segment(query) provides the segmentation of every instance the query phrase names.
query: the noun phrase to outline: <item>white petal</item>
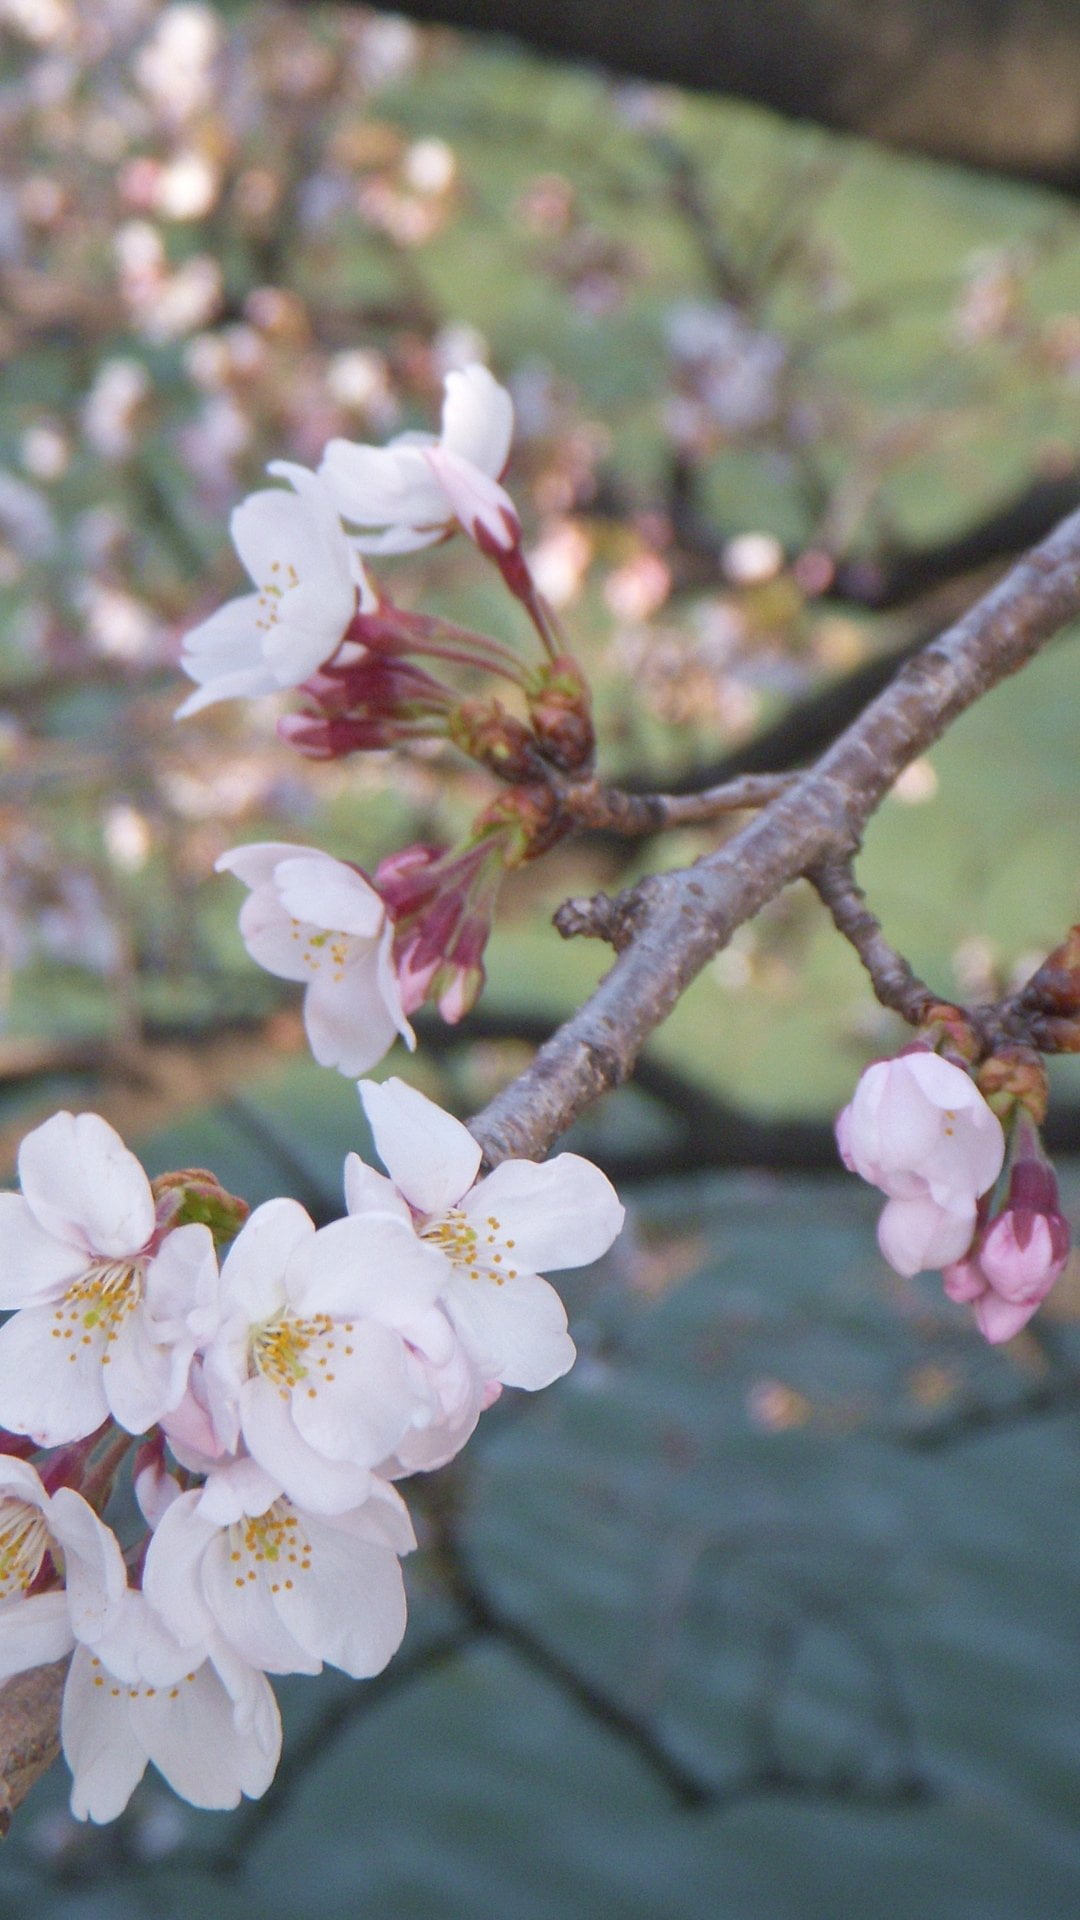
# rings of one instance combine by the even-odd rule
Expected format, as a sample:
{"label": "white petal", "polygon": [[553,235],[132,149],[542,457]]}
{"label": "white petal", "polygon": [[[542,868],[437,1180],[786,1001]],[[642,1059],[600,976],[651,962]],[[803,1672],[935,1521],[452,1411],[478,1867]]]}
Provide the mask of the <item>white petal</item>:
{"label": "white petal", "polygon": [[74,1640],[66,1597],[62,1590],[26,1597],[0,1609],[0,1681],[59,1659],[72,1649]]}
{"label": "white petal", "polygon": [[116,1536],[74,1489],[60,1487],[50,1504],[49,1527],[64,1550],[65,1578],[71,1621],[76,1637],[92,1646],[115,1622],[121,1595],[127,1591],[127,1572]]}
{"label": "white petal", "polygon": [[380,449],[333,438],[327,445],[319,471],[334,500],[337,509],[346,520],[364,527],[427,527],[442,524],[450,517],[446,496],[429,469],[419,447],[398,445]]}
{"label": "white petal", "polygon": [[[248,1731],[239,1728],[233,1702],[210,1662],[203,1664],[189,1681],[180,1681],[177,1698],[171,1699],[169,1690],[130,1702],[132,1726],[150,1757],[174,1790],[197,1807],[225,1810],[237,1806],[242,1795],[259,1797],[272,1780],[280,1748],[280,1726],[275,1707],[268,1706],[263,1719],[275,1728],[276,1736],[269,1748],[261,1728]],[[269,1696],[271,1689],[263,1677],[255,1676],[256,1683]]]}
{"label": "white petal", "polygon": [[465,368],[447,373],[442,419],[442,440],[450,450],[496,480],[501,476],[508,461],[514,425],[514,411],[511,396],[481,363],[473,363]]}
{"label": "white petal", "polygon": [[274,869],[274,884],[286,911],[297,920],[311,923],[320,928],[338,931],[371,941],[381,933],[385,918],[384,903],[373,887],[352,867],[327,855],[297,854],[281,860]]}
{"label": "white petal", "polygon": [[187,698],[174,712],[174,720],[186,719],[210,706],[231,698],[254,698],[280,690],[280,683],[265,667],[260,667],[227,674],[210,680]]}
{"label": "white petal", "polygon": [[38,1224],[24,1199],[13,1193],[0,1193],[0,1308],[8,1309],[40,1304],[62,1297],[68,1283],[86,1269],[87,1257],[86,1250],[66,1239],[57,1239]]}
{"label": "white petal", "polygon": [[504,1247],[511,1242],[512,1264],[534,1273],[587,1265],[607,1251],[623,1226],[625,1211],[609,1180],[593,1163],[567,1152],[541,1164],[517,1159],[502,1162],[467,1195],[462,1209],[467,1219],[482,1232],[491,1217],[499,1221],[495,1231]]}
{"label": "white petal", "polygon": [[261,842],[244,844],[220,854],[215,863],[215,871],[228,871],[236,875],[249,889],[272,884],[276,868],[282,860],[298,857],[318,852],[293,843],[269,843]]}
{"label": "white petal", "polygon": [[246,1382],[241,1395],[244,1437],[255,1458],[288,1496],[310,1511],[321,1513],[336,1513],[352,1507],[367,1497],[370,1486],[370,1471],[349,1461],[328,1459],[304,1441],[293,1420],[289,1403],[270,1382],[260,1378]]}
{"label": "white petal", "polygon": [[533,1391],[546,1386],[569,1370],[577,1353],[568,1334],[565,1310],[557,1293],[541,1277],[523,1273],[501,1286],[483,1276],[476,1280],[457,1274],[444,1302],[464,1347],[482,1377]]}
{"label": "white petal", "polygon": [[303,1012],[305,1028],[314,1058],[321,1065],[334,1068],[351,1079],[368,1070],[380,1061],[398,1036],[395,1021],[380,992],[377,957],[372,951],[351,957],[338,975],[325,968],[313,977],[305,994]]}
{"label": "white petal", "polygon": [[886,1260],[902,1275],[909,1276],[927,1268],[940,1268],[960,1259],[968,1252],[975,1226],[975,1203],[973,1199],[968,1208],[945,1209],[927,1195],[910,1199],[892,1198],[887,1203],[878,1222],[878,1242]]}
{"label": "white petal", "polygon": [[309,1216],[298,1203],[284,1197],[266,1202],[254,1210],[234,1242],[221,1268],[221,1292],[223,1312],[237,1315],[252,1325],[271,1319],[286,1302],[284,1274],[292,1255],[316,1232]]}
{"label": "white petal", "polygon": [[433,1305],[449,1277],[446,1256],[418,1238],[412,1226],[397,1215],[348,1215],[320,1230],[293,1263],[289,1276],[289,1295],[294,1309],[303,1316],[325,1313],[338,1320],[371,1316],[390,1326],[404,1328]]}
{"label": "white petal", "polygon": [[360,1095],[379,1155],[398,1188],[412,1207],[425,1214],[441,1214],[457,1203],[472,1184],[481,1161],[480,1145],[462,1124],[398,1078],[379,1083],[361,1081]]}
{"label": "white petal", "polygon": [[332,1361],[333,1381],[313,1370],[292,1393],[292,1416],[301,1435],[317,1453],[368,1468],[391,1453],[412,1419],[413,1403],[401,1336],[371,1320],[335,1328]]}
{"label": "white petal", "polygon": [[141,1743],[131,1730],[127,1689],[110,1678],[104,1680],[88,1649],[76,1647],[65,1686],[61,1720],[63,1752],[73,1776],[71,1808],[75,1818],[103,1823],[120,1816],[145,1770],[147,1756]]}
{"label": "white petal", "polygon": [[144,1284],[144,1305],[160,1338],[179,1334],[190,1322],[202,1326],[216,1303],[218,1291],[218,1269],[213,1237],[208,1226],[191,1222],[174,1229],[165,1236],[159,1251],[147,1268]]}
{"label": "white petal", "polygon": [[199,1515],[216,1526],[229,1525],[245,1516],[262,1515],[282,1493],[282,1485],[252,1458],[241,1456],[224,1462],[212,1469],[199,1495]]}
{"label": "white petal", "polygon": [[[250,1555],[238,1563],[232,1560],[229,1531],[219,1531],[208,1545],[203,1558],[201,1573],[204,1596],[226,1642],[246,1661],[264,1671],[279,1673],[299,1672],[316,1673],[320,1670],[322,1655],[298,1641],[283,1621],[271,1585],[283,1585],[291,1570],[274,1562],[272,1575],[265,1562],[254,1579],[248,1579]],[[303,1577],[293,1568],[296,1580]]]}
{"label": "white petal", "polygon": [[103,1256],[121,1256],[142,1250],[154,1229],[154,1201],[146,1174],[112,1127],[97,1115],[60,1112],[25,1137],[18,1154],[20,1185],[33,1214],[46,1231]]}
{"label": "white petal", "polygon": [[12,1431],[29,1434],[41,1446],[52,1447],[89,1436],[109,1415],[103,1384],[102,1363],[106,1339],[100,1327],[85,1338],[52,1339],[58,1323],[53,1308],[43,1307],[18,1311],[0,1330],[0,1401],[5,1425]]}
{"label": "white petal", "polygon": [[277,1608],[292,1637],[312,1653],[356,1678],[369,1677],[381,1671],[400,1645],[406,1626],[406,1601],[399,1562],[392,1550],[360,1540],[326,1522],[305,1517],[303,1523],[310,1548],[311,1571],[275,1596]]}
{"label": "white petal", "polygon": [[395,1215],[412,1225],[412,1212],[390,1179],[369,1166],[353,1151],[345,1157],[344,1182],[346,1204],[350,1214],[362,1214],[370,1212]]}
{"label": "white petal", "polygon": [[324,937],[317,925],[298,923],[288,914],[273,886],[256,887],[243,904],[239,917],[239,930],[250,957],[267,971],[279,977],[308,985],[312,978],[313,939]]}

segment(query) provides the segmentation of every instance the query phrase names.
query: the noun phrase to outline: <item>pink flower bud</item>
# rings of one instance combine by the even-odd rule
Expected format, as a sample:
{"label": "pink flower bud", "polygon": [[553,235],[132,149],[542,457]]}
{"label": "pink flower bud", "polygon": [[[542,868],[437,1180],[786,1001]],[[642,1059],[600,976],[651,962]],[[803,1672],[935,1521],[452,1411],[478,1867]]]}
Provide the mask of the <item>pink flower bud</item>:
{"label": "pink flower bud", "polygon": [[1059,1210],[1057,1183],[1052,1169],[1043,1158],[1034,1129],[1019,1140],[1019,1156],[1011,1167],[1007,1205],[984,1226],[967,1257],[947,1267],[943,1273],[946,1294],[956,1302],[971,1305],[978,1330],[995,1345],[1014,1336],[1030,1320],[1069,1260],[1070,1228]]}

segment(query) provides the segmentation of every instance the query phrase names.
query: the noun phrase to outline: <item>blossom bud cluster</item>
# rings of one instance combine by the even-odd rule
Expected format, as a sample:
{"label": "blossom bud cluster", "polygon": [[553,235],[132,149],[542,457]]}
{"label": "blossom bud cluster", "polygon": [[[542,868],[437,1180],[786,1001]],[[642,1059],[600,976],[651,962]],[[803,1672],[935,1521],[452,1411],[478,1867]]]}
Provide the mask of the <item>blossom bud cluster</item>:
{"label": "blossom bud cluster", "polygon": [[993,1344],[1010,1338],[1026,1324],[1064,1269],[1070,1250],[1070,1230],[1060,1210],[1056,1179],[1043,1153],[1032,1120],[1019,1106],[1008,1118],[1008,1133],[968,1072],[918,1043],[892,1060],[875,1063],[863,1073],[853,1098],[837,1119],[837,1140],[845,1165],[888,1195],[878,1226],[878,1241],[888,1262],[905,1277],[927,1268],[942,1268],[947,1295],[971,1306],[978,1330]]}
{"label": "blossom bud cluster", "polygon": [[[280,1718],[268,1676],[334,1665],[356,1678],[378,1674],[401,1643],[407,1613],[400,1561],[416,1543],[408,1510],[393,1482],[452,1459],[503,1387],[540,1389],[567,1371],[575,1357],[562,1303],[539,1270],[588,1264],[609,1248],[624,1213],[605,1176],[573,1153],[542,1164],[509,1160],[479,1180],[480,1148],[466,1128],[402,1082],[361,1083],[361,1095],[385,1174],[350,1153],[345,1168],[345,1213],[320,1229],[294,1200],[274,1198],[251,1213],[220,1260],[213,1232],[192,1210],[233,1232],[243,1210],[193,1172],[191,1208],[183,1175],[152,1184],[111,1127],[97,1115],[59,1113],[25,1137],[19,1156],[20,1192],[0,1195],[0,1389],[0,1679],[71,1654],[61,1721],[75,1815],[103,1822],[120,1814],[150,1760],[195,1805],[225,1808],[267,1789],[281,1748]],[[130,1452],[146,1536],[123,1547],[104,1515],[119,1468]]]}

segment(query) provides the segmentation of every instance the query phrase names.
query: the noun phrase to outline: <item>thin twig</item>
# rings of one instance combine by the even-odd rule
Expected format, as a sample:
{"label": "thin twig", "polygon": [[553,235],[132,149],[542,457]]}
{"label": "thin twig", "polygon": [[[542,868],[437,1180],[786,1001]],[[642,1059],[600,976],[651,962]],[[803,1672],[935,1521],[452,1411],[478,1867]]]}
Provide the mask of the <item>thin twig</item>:
{"label": "thin twig", "polygon": [[594,781],[565,784],[559,791],[560,805],[582,828],[612,832],[628,837],[646,836],[674,828],[711,823],[729,813],[757,809],[773,801],[796,781],[797,774],[747,774],[691,794],[635,793]]}
{"label": "thin twig", "polygon": [[935,1000],[933,993],[885,938],[879,922],[866,905],[864,894],[856,882],[850,860],[835,860],[808,871],[807,876],[830,913],[839,933],[851,943],[870,977],[879,1003],[898,1012],[912,1027],[921,1024]]}

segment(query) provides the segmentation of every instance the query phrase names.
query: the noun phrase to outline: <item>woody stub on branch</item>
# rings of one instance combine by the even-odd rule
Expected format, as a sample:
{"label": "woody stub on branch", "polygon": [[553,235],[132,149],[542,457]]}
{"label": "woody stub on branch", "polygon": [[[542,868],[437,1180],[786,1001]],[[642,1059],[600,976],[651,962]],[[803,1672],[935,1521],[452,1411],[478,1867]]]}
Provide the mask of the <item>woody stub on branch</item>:
{"label": "woody stub on branch", "polygon": [[[945,1003],[892,948],[857,886],[853,865],[866,824],[902,771],[960,715],[1080,613],[1080,514],[1066,521],[955,625],[915,657],[817,762],[800,773],[747,777],[694,795],[626,794],[602,781],[585,675],[531,575],[516,507],[503,483],[514,429],[510,395],[477,363],[448,375],[441,430],[376,447],[332,440],[316,473],[287,463],[233,513],[232,534],[251,586],[187,635],[182,663],[196,687],[179,712],[292,690],[297,704],[278,724],[284,748],[329,761],[418,740],[445,740],[490,775],[492,792],[459,846],[411,845],[388,852],[371,873],[312,846],[262,842],[232,848],[217,864],[247,887],[239,928],[255,963],[303,987],[303,1020],[316,1061],[357,1080],[382,1170],[348,1155],[341,1217],[320,1228],[286,1195],[250,1211],[206,1169],[182,1168],[151,1182],[110,1126],[95,1114],[56,1114],[22,1142],[19,1192],[1,1196],[0,1428],[0,1770],[9,1814],[63,1743],[77,1816],[105,1822],[121,1813],[150,1760],[194,1804],[225,1809],[268,1789],[282,1738],[270,1676],[334,1665],[360,1680],[383,1671],[401,1643],[407,1614],[400,1562],[416,1542],[399,1482],[453,1460],[497,1396],[547,1387],[575,1360],[565,1312],[545,1273],[596,1260],[618,1235],[624,1211],[604,1174],[574,1153],[543,1158],[574,1118],[631,1073],[641,1048],[703,966],[746,921],[797,879],[808,879],[865,966],[879,1000],[909,1023],[910,1045],[866,1070],[836,1126],[842,1161],[885,1194],[879,1245],[901,1274],[934,1267],[989,1341],[1009,1339],[1034,1313],[1066,1263],[1070,1236],[1039,1133],[1047,1105],[1043,1054],[1080,1050],[1080,930],[1074,928],[1021,991],[993,1006]],[[401,1080],[366,1079],[425,1002],[455,1023],[483,989],[485,946],[505,875],[590,828],[635,835],[714,822],[719,844],[691,867],[654,874],[618,897],[568,901],[555,916],[560,934],[608,941],[616,957],[600,987],[467,1128]],[[464,532],[525,612],[536,639],[530,659],[501,639],[398,606],[371,567]],[[113,1531],[113,1494],[129,1473],[143,1524],[132,1538]]]}

